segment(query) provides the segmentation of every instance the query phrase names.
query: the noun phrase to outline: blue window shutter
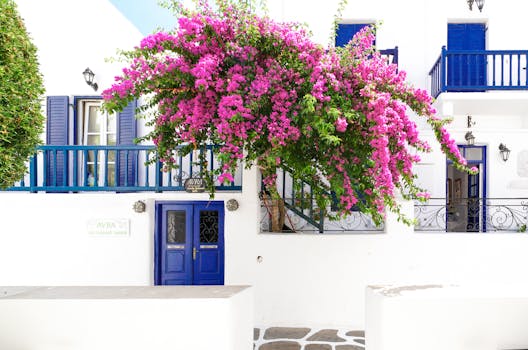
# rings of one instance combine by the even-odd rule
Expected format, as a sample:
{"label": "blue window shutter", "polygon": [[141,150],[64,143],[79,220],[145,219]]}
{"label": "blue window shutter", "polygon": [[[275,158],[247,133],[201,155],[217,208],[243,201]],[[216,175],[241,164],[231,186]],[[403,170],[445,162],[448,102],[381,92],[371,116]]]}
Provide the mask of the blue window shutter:
{"label": "blue window shutter", "polygon": [[466,37],[466,24],[458,24],[448,23],[448,35],[447,50],[462,50],[467,49],[465,35]]}
{"label": "blue window shutter", "polygon": [[[448,86],[474,86],[475,88],[470,90],[466,89],[462,91],[481,91],[479,87],[485,86],[487,82],[486,57],[484,56],[473,57],[466,55],[462,56],[453,56],[448,58]],[[448,23],[448,35],[447,50],[486,50],[486,25],[482,23]],[[458,91],[451,88],[450,91]]]}
{"label": "blue window shutter", "polygon": [[[135,140],[137,137],[137,121],[135,115],[137,104],[138,101],[134,100],[117,115],[117,145],[124,146],[128,146],[135,145]],[[135,186],[137,155],[138,157],[137,151],[120,151],[118,155],[117,160],[119,175],[119,182],[118,186]]]}
{"label": "blue window shutter", "polygon": [[[47,103],[46,139],[46,145],[64,146],[68,144],[69,132],[69,100],[68,96],[47,96]],[[57,151],[57,153],[49,152],[45,155],[47,163],[45,171],[46,186],[66,186],[68,183],[68,157],[62,151]]]}
{"label": "blue window shutter", "polygon": [[372,24],[365,23],[363,24],[338,24],[335,41],[335,47],[342,47],[349,43],[353,36],[363,28]]}

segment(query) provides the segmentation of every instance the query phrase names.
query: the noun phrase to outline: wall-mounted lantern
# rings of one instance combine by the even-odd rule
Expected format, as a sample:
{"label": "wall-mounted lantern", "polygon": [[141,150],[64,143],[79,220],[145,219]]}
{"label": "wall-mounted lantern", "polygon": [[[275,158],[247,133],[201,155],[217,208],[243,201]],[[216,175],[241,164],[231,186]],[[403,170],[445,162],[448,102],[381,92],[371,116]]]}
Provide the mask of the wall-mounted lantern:
{"label": "wall-mounted lantern", "polygon": [[509,159],[510,151],[503,143],[500,143],[499,148],[500,154],[503,161],[505,162]]}
{"label": "wall-mounted lantern", "polygon": [[97,91],[98,87],[97,83],[94,82],[94,79],[95,75],[91,69],[87,67],[84,71],[83,74],[84,78],[86,83],[94,89],[94,91]]}
{"label": "wall-mounted lantern", "polygon": [[468,4],[470,10],[472,10],[472,7],[475,2],[476,5],[481,13],[484,5],[484,0],[467,0],[467,4]]}
{"label": "wall-mounted lantern", "polygon": [[465,135],[465,139],[468,145],[474,145],[475,139],[475,138],[471,131],[468,131]]}

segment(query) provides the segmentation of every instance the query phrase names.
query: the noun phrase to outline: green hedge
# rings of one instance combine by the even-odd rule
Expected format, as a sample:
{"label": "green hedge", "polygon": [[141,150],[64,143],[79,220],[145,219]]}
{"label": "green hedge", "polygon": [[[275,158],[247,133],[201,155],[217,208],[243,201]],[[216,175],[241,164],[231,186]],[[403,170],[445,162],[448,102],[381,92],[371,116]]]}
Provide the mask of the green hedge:
{"label": "green hedge", "polygon": [[44,93],[43,80],[39,68],[37,57],[37,50],[26,30],[24,23],[17,10],[15,3],[11,0],[0,0],[0,188],[6,188],[12,186],[14,182],[20,180],[27,170],[26,164],[29,157],[35,153],[36,147],[41,142],[40,137],[44,127],[44,118],[41,107],[41,99]]}

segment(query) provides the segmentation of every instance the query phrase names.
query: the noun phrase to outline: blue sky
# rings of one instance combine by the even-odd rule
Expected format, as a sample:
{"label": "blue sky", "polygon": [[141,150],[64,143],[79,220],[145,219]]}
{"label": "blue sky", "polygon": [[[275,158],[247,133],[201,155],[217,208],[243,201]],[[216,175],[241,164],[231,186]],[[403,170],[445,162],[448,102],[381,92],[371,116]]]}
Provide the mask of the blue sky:
{"label": "blue sky", "polygon": [[145,36],[152,33],[157,27],[162,27],[168,29],[172,29],[176,20],[174,16],[166,9],[158,5],[158,0],[110,0],[110,2],[124,14],[140,31]]}

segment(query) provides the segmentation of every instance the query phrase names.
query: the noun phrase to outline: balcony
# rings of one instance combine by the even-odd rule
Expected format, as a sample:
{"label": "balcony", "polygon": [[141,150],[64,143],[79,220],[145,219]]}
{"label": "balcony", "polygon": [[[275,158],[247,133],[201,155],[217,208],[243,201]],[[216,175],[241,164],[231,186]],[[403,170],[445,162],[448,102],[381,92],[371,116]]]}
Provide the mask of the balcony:
{"label": "balcony", "polygon": [[528,70],[526,69],[528,60],[528,50],[448,50],[444,46],[439,57],[430,71],[431,81],[431,94],[435,99],[443,92],[467,92],[492,91],[528,90]]}
{"label": "balcony", "polygon": [[445,198],[432,198],[425,203],[416,202],[414,207],[416,223],[415,231],[446,232],[526,232],[528,223],[528,198],[462,198],[447,204]]}
{"label": "balcony", "polygon": [[[152,191],[156,192],[171,191],[185,191],[185,180],[199,176],[200,168],[195,161],[199,152],[206,152],[207,165],[209,170],[218,169],[220,165],[215,156],[216,146],[208,145],[206,149],[196,151],[184,157],[177,159],[178,168],[166,172],[160,162],[152,162],[155,157],[155,147],[146,145],[142,146],[77,146],[73,145],[59,146],[46,145],[38,148],[38,153],[29,160],[29,173],[20,181],[14,184],[8,191],[44,192],[92,192],[96,191],[125,192],[131,192]],[[226,185],[220,183],[216,179],[215,186],[217,191],[242,191],[242,170],[239,166],[232,183]]]}

